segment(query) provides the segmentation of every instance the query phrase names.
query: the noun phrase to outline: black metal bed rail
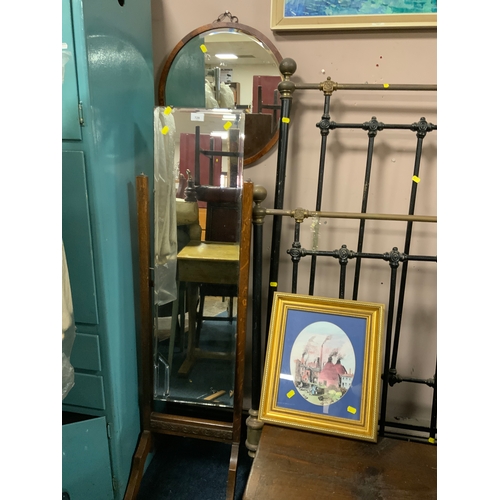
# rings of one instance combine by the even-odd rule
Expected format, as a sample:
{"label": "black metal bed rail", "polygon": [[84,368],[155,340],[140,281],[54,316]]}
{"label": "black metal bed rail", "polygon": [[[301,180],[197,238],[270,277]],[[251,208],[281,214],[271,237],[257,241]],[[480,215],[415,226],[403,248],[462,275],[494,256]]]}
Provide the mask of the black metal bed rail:
{"label": "black metal bed rail", "polygon": [[[392,426],[392,423],[387,421],[388,387],[403,382],[424,384],[433,389],[433,400],[431,412],[430,425],[420,429],[429,433],[430,442],[435,443],[437,429],[436,425],[437,415],[436,411],[437,371],[432,378],[423,379],[402,376],[397,371],[397,355],[401,329],[400,307],[396,311],[396,325],[393,329],[397,283],[397,274],[400,264],[404,265],[411,261],[430,262],[437,262],[437,256],[417,255],[410,255],[399,251],[397,247],[393,247],[392,250],[382,253],[375,253],[357,252],[348,249],[346,245],[342,245],[340,249],[330,250],[308,250],[301,247],[300,240],[300,222],[296,222],[294,231],[295,237],[291,248],[286,251],[291,256],[292,264],[292,280],[291,293],[297,293],[298,283],[298,265],[302,258],[307,256],[335,258],[339,261],[340,269],[338,297],[344,300],[347,267],[349,260],[354,259],[358,262],[362,259],[376,259],[388,262],[391,274],[387,316],[385,353],[382,380],[383,380],[381,402],[379,426],[379,434],[384,435],[386,426]],[[402,274],[399,283],[400,290],[404,287],[406,276]],[[412,430],[412,426],[407,426],[406,430]],[[405,428],[405,425],[399,425],[400,428]]]}
{"label": "black metal bed rail", "polygon": [[[326,155],[327,138],[329,131],[338,128],[359,128],[368,131],[369,141],[362,207],[361,212],[365,211],[368,198],[369,182],[374,141],[377,132],[386,129],[405,129],[417,132],[417,145],[414,172],[414,184],[418,184],[418,173],[422,148],[422,141],[427,133],[433,130],[437,130],[437,126],[426,121],[423,117],[417,122],[410,124],[386,124],[378,122],[374,116],[370,121],[360,124],[338,123],[331,121],[329,112],[331,95],[336,91],[343,90],[384,91],[437,91],[437,85],[419,84],[343,84],[333,81],[328,76],[326,81],[315,83],[296,83],[290,80],[291,76],[295,73],[297,65],[293,59],[285,58],[280,64],[280,70],[284,80],[278,85],[281,101],[281,117],[279,131],[279,141],[274,203],[274,209],[283,209],[290,116],[294,90],[321,90],[324,95],[324,106],[323,115],[320,121],[316,126],[320,129],[321,137],[320,160],[318,175],[318,187],[316,203],[316,211],[321,210],[325,159]],[[269,274],[266,329],[269,328],[273,297],[278,279],[282,224],[280,217],[274,217],[273,222],[271,250],[271,260]],[[314,293],[316,259],[313,255],[311,262],[311,269],[309,295]],[[364,230],[364,219],[360,223],[358,243],[358,252],[362,250]],[[355,275],[353,300],[357,297],[359,282],[359,261]],[[411,234],[411,224],[409,223],[409,234]],[[413,206],[414,208],[414,196],[412,191]]]}
{"label": "black metal bed rail", "polygon": [[[377,259],[388,262],[391,277],[387,313],[386,336],[379,432],[383,436],[389,427],[427,433],[429,443],[435,443],[437,430],[437,362],[433,377],[422,379],[401,375],[396,370],[409,261],[437,262],[437,256],[410,255],[411,242],[414,223],[437,223],[437,217],[415,214],[423,141],[428,133],[438,129],[423,117],[416,122],[404,124],[388,124],[378,121],[375,116],[363,123],[337,123],[330,118],[330,101],[332,93],[339,90],[416,91],[437,91],[437,85],[361,84],[341,84],[333,82],[329,76],[326,81],[315,84],[301,84],[292,82],[290,78],[296,70],[296,63],[291,59],[284,59],[279,67],[284,79],[278,86],[281,100],[281,114],[274,203],[274,209],[263,209],[262,204],[266,196],[266,189],[256,186],[254,194],[254,241],[260,243],[254,245],[254,260],[253,343],[254,347],[253,372],[252,409],[258,408],[260,396],[261,356],[261,308],[256,299],[261,300],[260,289],[262,285],[262,226],[266,215],[273,215],[273,221],[267,311],[266,336],[269,329],[273,298],[278,281],[282,223],[283,215],[295,218],[294,239],[292,245],[287,251],[292,260],[292,293],[297,293],[298,265],[303,257],[311,257],[309,284],[309,294],[314,295],[314,289],[317,259],[325,257],[336,258],[340,264],[339,298],[344,298],[347,266],[350,260],[355,260],[353,291],[353,301],[358,299],[362,260]],[[290,115],[294,90],[321,90],[324,95],[323,115],[316,125],[321,136],[316,203],[314,212],[303,209],[283,210]],[[385,130],[407,130],[416,134],[415,156],[410,191],[410,202],[407,214],[371,214],[367,213],[373,155],[377,134]],[[359,213],[321,211],[328,135],[336,129],[359,129],[367,132],[368,140],[362,201]],[[345,245],[335,250],[303,249],[300,242],[300,225],[306,217],[355,219],[359,220],[358,240],[356,250],[351,250]],[[388,388],[403,382],[427,385],[433,392],[430,426],[421,426],[407,423],[387,421],[387,402]],[[367,220],[382,220],[407,222],[403,252],[394,247],[385,253],[371,253],[362,251]]]}
{"label": "black metal bed rail", "polygon": [[[409,130],[416,133],[417,141],[412,181],[410,205],[408,215],[414,214],[422,150],[422,143],[427,133],[437,129],[436,125],[427,122],[424,116],[419,121],[411,124],[387,124],[380,122],[373,116],[370,121],[358,124],[348,123],[336,123],[330,120],[329,112],[330,96],[325,94],[324,113],[321,120],[316,126],[320,129],[321,137],[321,148],[320,153],[316,210],[321,210],[321,204],[327,140],[330,130],[341,129],[360,129],[368,132],[368,140],[367,155],[361,209],[361,213],[366,213],[368,202],[373,154],[377,133],[386,130]],[[359,287],[361,260],[357,258],[354,278],[353,301],[357,298]],[[361,252],[363,247],[365,227],[365,218],[361,218],[359,227],[357,251]],[[316,258],[311,259],[309,294],[314,294],[314,288],[316,265]],[[409,251],[411,239],[411,220],[408,220],[407,236],[405,246],[405,252]],[[402,308],[402,300],[399,307]]]}
{"label": "black metal bed rail", "polygon": [[[340,270],[338,298],[345,299],[346,269],[350,260],[372,259],[387,261],[391,274],[387,316],[385,350],[379,428],[379,434],[384,435],[388,427],[428,433],[429,442],[434,443],[436,438],[437,406],[437,367],[434,376],[426,379],[404,376],[397,372],[397,350],[401,324],[394,329],[394,317],[396,309],[396,297],[398,269],[404,264],[413,261],[437,263],[437,256],[425,255],[413,255],[400,252],[397,247],[382,253],[353,251],[342,245],[339,249],[329,250],[310,250],[303,248],[300,242],[300,231],[302,223],[306,217],[345,218],[359,218],[381,220],[391,220],[436,223],[438,217],[417,215],[353,213],[310,211],[300,208],[292,210],[265,209],[262,205],[267,193],[263,187],[256,185],[254,193],[254,209],[253,213],[254,233],[254,304],[255,308],[253,316],[253,336],[254,344],[259,352],[254,351],[253,364],[255,377],[252,395],[252,407],[258,407],[260,396],[261,307],[262,265],[262,231],[265,215],[272,215],[278,218],[291,217],[295,218],[294,239],[291,248],[287,249],[292,261],[292,278],[291,293],[297,293],[298,285],[298,265],[302,258],[310,256],[316,258],[328,257],[338,259]],[[433,399],[429,426],[417,426],[405,423],[387,422],[387,408],[388,388],[403,382],[423,384],[433,389]],[[401,277],[399,287],[403,286]]]}

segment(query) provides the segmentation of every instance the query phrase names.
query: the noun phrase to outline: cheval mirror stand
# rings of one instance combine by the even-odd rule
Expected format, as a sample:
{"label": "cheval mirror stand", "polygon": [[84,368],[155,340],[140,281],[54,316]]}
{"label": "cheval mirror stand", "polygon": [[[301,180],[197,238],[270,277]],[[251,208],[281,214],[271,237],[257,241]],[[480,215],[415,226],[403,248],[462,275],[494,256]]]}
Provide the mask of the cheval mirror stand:
{"label": "cheval mirror stand", "polygon": [[152,300],[154,284],[151,278],[151,260],[150,215],[148,181],[147,175],[139,175],[136,179],[138,223],[141,326],[139,351],[139,384],[141,427],[141,434],[133,460],[131,474],[124,500],[134,500],[138,494],[147,458],[154,445],[154,435],[165,434],[209,440],[231,444],[231,448],[226,495],[227,500],[234,499],[238,454],[240,442],[243,395],[244,363],[250,255],[253,185],[251,182],[244,182],[242,190],[240,248],[237,308],[238,309],[235,360],[234,403],[231,421],[201,418],[179,414],[162,413],[154,411],[153,398],[154,369],[153,364],[153,307]]}

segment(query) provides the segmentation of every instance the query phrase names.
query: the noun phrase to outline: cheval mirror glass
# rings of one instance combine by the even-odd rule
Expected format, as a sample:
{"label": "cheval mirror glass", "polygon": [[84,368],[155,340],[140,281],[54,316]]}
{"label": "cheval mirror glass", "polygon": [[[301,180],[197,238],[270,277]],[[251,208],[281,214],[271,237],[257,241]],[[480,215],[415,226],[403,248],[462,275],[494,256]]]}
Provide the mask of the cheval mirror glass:
{"label": "cheval mirror glass", "polygon": [[278,68],[282,58],[274,46],[264,35],[250,27],[234,22],[217,22],[203,26],[186,35],[177,45],[168,58],[161,73],[158,90],[159,105],[193,108],[224,108],[241,110],[246,114],[245,125],[244,166],[249,166],[268,152],[277,141],[280,110],[280,102],[277,87],[282,78]]}
{"label": "cheval mirror glass", "polygon": [[239,251],[241,216],[243,153],[245,114],[243,110],[177,108],[168,106],[155,108],[154,252],[154,398],[158,407],[160,401],[233,409],[238,303]]}

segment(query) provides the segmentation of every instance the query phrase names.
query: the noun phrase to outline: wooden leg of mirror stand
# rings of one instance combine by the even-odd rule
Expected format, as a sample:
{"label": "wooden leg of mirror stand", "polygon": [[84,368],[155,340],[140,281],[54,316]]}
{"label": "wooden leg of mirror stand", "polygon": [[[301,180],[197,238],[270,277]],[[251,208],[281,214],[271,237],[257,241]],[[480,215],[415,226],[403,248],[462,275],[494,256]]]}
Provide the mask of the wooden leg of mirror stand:
{"label": "wooden leg of mirror stand", "polygon": [[240,240],[240,265],[238,286],[237,325],[237,335],[234,396],[233,419],[233,432],[231,453],[226,494],[226,500],[233,500],[235,492],[239,449],[240,445],[241,427],[244,384],[244,372],[248,294],[250,259],[250,249],[251,231],[253,184],[245,181],[243,189],[242,216]]}
{"label": "wooden leg of mirror stand", "polygon": [[148,455],[152,447],[152,435],[150,431],[143,431],[140,438],[136,451],[133,458],[131,473],[125,494],[124,500],[135,500],[139,492],[140,486],[142,480],[145,463]]}
{"label": "wooden leg of mirror stand", "polygon": [[226,492],[226,500],[232,500],[234,499],[236,483],[236,477],[238,460],[239,446],[239,442],[233,442],[232,444],[228,477],[227,487]]}

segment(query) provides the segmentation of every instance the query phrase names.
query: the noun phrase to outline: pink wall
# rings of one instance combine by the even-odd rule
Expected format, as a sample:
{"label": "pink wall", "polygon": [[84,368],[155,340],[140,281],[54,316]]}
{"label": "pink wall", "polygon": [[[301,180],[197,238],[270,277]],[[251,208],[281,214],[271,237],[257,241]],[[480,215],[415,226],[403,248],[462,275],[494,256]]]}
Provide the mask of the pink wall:
{"label": "pink wall", "polygon": [[[410,31],[397,33],[367,32],[338,33],[334,32],[298,32],[287,34],[275,33],[270,30],[270,2],[266,0],[242,1],[152,0],[154,56],[156,80],[169,53],[180,39],[193,29],[210,23],[226,10],[239,17],[240,23],[254,27],[270,39],[283,56],[295,59],[298,69],[292,80],[299,82],[317,83],[329,76],[339,83],[436,83],[436,33]],[[402,375],[420,378],[433,377],[436,348],[436,264],[411,264],[409,274],[411,287],[407,293],[400,350]],[[320,137],[315,124],[320,120],[323,109],[323,95],[317,91],[297,91],[293,98],[285,208],[301,207],[314,210],[315,204]],[[416,139],[414,133],[398,131],[378,134],[373,165],[369,212],[407,213]],[[332,95],[331,116],[337,122],[365,122],[373,116],[386,123],[413,123],[423,116],[430,122],[437,123],[436,93],[401,93],[343,91]],[[325,189],[322,210],[359,212],[366,157],[367,133],[347,130],[330,134],[327,160],[332,167],[325,174]],[[435,215],[437,211],[436,151],[438,133],[432,132],[425,141],[416,214]],[[431,390],[425,386],[401,384],[390,393],[390,413],[402,417],[410,416],[419,423],[425,422],[431,403]],[[365,239],[365,251],[384,252],[396,246],[403,251],[405,227],[403,223],[374,223],[370,224]],[[321,226],[320,249],[335,249],[344,244],[355,251],[358,223],[330,220]],[[245,171],[245,178],[268,189],[266,206],[272,208],[277,155],[276,148]],[[370,280],[361,290],[359,300],[387,302],[389,286],[388,264],[366,264]],[[410,252],[436,256],[436,225],[414,224],[415,241]],[[318,274],[316,295],[338,296],[338,265],[330,263]],[[291,264],[286,254],[280,264],[280,290],[289,291]],[[282,250],[291,246],[293,221],[284,220]],[[302,230],[302,246],[311,248],[310,221],[306,221]],[[267,256],[270,249],[271,219],[265,224],[264,251]],[[308,268],[307,264],[300,277],[299,293],[307,293]],[[265,261],[264,282],[269,274]]]}

